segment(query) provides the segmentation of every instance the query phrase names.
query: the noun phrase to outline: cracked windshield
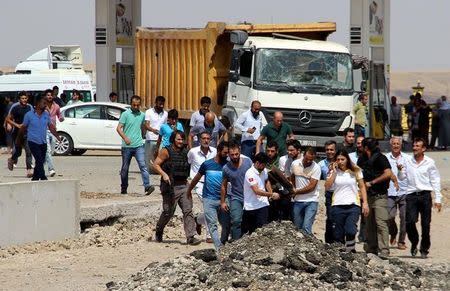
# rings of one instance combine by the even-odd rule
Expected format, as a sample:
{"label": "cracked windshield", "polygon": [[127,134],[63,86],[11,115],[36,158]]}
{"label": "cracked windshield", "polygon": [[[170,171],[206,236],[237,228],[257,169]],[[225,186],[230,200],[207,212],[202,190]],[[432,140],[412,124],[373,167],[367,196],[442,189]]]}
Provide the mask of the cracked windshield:
{"label": "cracked windshield", "polygon": [[352,94],[352,67],[351,58],[349,54],[316,51],[312,51],[285,49],[259,49],[256,54],[256,63],[255,86],[262,90],[270,90],[285,91],[297,93],[313,93],[337,95],[348,94]]}

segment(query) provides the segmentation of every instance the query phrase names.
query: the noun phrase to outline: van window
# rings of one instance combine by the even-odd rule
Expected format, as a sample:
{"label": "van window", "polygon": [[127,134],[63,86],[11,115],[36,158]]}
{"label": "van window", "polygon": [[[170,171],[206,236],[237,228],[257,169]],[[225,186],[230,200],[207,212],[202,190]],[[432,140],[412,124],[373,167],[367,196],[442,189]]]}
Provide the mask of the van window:
{"label": "van window", "polygon": [[252,61],[253,53],[250,51],[244,51],[240,58],[240,66],[239,73],[240,77],[250,78],[251,77]]}

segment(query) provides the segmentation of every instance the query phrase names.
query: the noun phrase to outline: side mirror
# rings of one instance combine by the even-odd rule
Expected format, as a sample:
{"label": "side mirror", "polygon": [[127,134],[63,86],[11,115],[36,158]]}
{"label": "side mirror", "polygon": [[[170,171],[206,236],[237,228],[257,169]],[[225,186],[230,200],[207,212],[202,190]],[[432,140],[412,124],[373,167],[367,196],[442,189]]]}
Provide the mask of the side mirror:
{"label": "side mirror", "polygon": [[361,91],[363,92],[367,92],[367,82],[368,81],[365,80],[361,81],[360,88]]}
{"label": "side mirror", "polygon": [[243,45],[246,41],[248,38],[248,33],[244,31],[239,30],[235,30],[230,32],[230,42],[234,44],[241,45]]}

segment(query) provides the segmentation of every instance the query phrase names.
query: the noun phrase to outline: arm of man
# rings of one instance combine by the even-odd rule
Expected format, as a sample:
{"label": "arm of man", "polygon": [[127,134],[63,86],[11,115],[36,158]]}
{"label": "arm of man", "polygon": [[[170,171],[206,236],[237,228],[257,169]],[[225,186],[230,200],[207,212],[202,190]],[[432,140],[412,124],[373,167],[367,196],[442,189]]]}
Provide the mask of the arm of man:
{"label": "arm of man", "polygon": [[64,121],[64,117],[61,112],[59,104],[58,107],[56,111],[56,116],[57,116],[59,121],[62,122]]}
{"label": "arm of man", "polygon": [[161,165],[169,158],[169,154],[167,148],[166,150],[165,148],[160,150],[153,164],[153,169],[160,174],[163,179],[166,183],[170,184],[170,179],[169,175],[162,170]]}
{"label": "arm of man", "polygon": [[251,188],[254,193],[259,196],[263,196],[271,198],[275,200],[276,200],[278,196],[279,199],[279,197],[278,193],[275,192],[271,193],[267,191],[262,191],[264,190],[259,189],[257,185],[251,185]]}
{"label": "arm of man", "polygon": [[357,181],[360,193],[361,193],[362,205],[361,204],[362,210],[362,214],[366,217],[368,216],[369,212],[368,202],[367,197],[367,193],[363,178],[361,177],[357,179]]}
{"label": "arm of man", "polygon": [[15,127],[19,129],[20,129],[21,125],[15,122],[13,118],[13,114],[12,116],[11,112],[9,113],[8,114],[5,120],[6,120],[6,122]]}
{"label": "arm of man", "polygon": [[158,155],[159,151],[160,152],[159,148],[160,149],[161,142],[162,140],[162,136],[160,135],[159,134],[158,138],[155,148],[156,149],[154,155],[154,159],[156,159]]}
{"label": "arm of man", "polygon": [[310,177],[308,185],[303,188],[299,189],[295,189],[294,194],[295,192],[295,195],[303,194],[308,193],[315,189],[316,185],[317,187],[318,180]]}
{"label": "arm of man", "polygon": [[440,176],[439,172],[435,164],[433,163],[431,167],[429,172],[430,180],[431,185],[435,194],[435,198],[434,205],[438,211],[439,212],[441,211],[442,205],[441,201],[442,199],[441,189]]}
{"label": "arm of man", "polygon": [[123,131],[123,128],[124,124],[120,123],[119,123],[116,129],[118,133],[121,137],[125,143],[126,144],[128,145],[132,143],[131,142],[129,138],[127,137]]}
{"label": "arm of man", "polygon": [[229,208],[226,202],[226,200],[228,181],[227,176],[226,178],[224,174],[223,177],[221,185],[221,209],[224,211],[228,212],[229,210]]}
{"label": "arm of man", "polygon": [[256,144],[255,154],[258,154],[260,152],[261,146],[265,137],[262,133],[258,138]]}
{"label": "arm of man", "polygon": [[290,139],[294,139],[294,135],[292,129],[289,124],[287,124],[288,128],[288,133],[287,137],[288,141]]}
{"label": "arm of man", "polygon": [[330,166],[330,170],[325,182],[324,187],[325,187],[325,191],[329,191],[332,186],[334,183],[335,179],[337,175],[336,167],[336,163],[331,163]]}
{"label": "arm of man", "polygon": [[202,177],[203,176],[200,172],[196,174],[189,185],[187,191],[187,196],[190,200],[192,197],[192,191],[193,189],[197,184]]}
{"label": "arm of man", "polygon": [[61,139],[58,133],[54,124],[52,123],[51,122],[48,126],[49,130],[52,134],[54,136],[55,136],[58,141],[61,141]]}
{"label": "arm of man", "polygon": [[16,145],[21,145],[23,143],[23,139],[25,134],[27,130],[27,126],[22,124],[19,129],[15,142]]}

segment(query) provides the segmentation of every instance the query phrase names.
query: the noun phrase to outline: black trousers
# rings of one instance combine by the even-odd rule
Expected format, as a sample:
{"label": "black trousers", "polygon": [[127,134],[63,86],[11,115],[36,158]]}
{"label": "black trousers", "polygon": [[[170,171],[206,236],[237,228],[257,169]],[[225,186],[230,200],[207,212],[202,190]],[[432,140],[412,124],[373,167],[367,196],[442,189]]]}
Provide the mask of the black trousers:
{"label": "black trousers", "polygon": [[423,253],[428,254],[429,249],[431,244],[430,239],[430,228],[431,218],[432,204],[431,191],[422,191],[420,192],[415,192],[411,193],[406,196],[406,231],[409,239],[411,243],[413,249],[417,248],[419,240],[419,235],[418,231],[416,227],[416,223],[420,213],[420,220],[422,232],[422,238],[420,246],[420,252]]}
{"label": "black trousers", "polygon": [[326,243],[332,243],[335,241],[334,236],[333,222],[331,214],[331,208],[332,198],[333,192],[329,191],[325,191],[325,197],[326,217],[326,225],[324,237]]}
{"label": "black trousers", "polygon": [[47,178],[45,175],[44,165],[47,149],[47,144],[39,144],[29,141],[28,140],[28,145],[33,156],[35,160],[35,168],[34,168],[32,180],[47,180]]}
{"label": "black trousers", "polygon": [[253,210],[244,210],[243,215],[242,227],[242,231],[243,233],[247,233],[248,232],[249,234],[253,233],[256,229],[261,227],[268,223],[269,213],[269,206],[266,206],[261,208]]}

